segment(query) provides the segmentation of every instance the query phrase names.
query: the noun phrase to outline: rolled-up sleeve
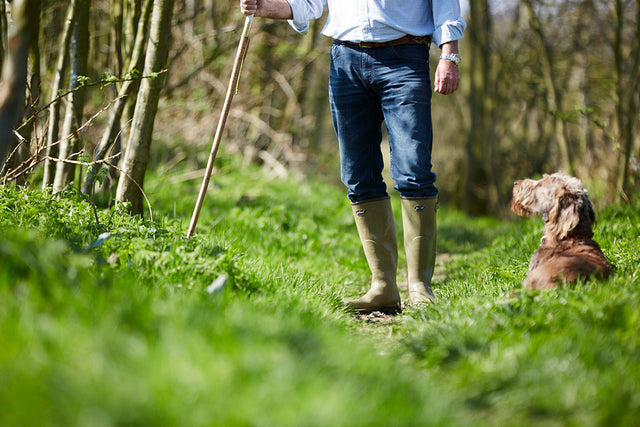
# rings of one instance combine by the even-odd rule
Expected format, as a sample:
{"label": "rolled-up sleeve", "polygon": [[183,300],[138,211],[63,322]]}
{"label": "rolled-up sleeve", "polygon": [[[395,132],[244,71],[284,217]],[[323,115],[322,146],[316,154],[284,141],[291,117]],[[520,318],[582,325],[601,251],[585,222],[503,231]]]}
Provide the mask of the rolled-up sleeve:
{"label": "rolled-up sleeve", "polygon": [[299,33],[306,34],[309,28],[309,21],[317,19],[321,17],[327,5],[327,0],[288,0],[294,18],[288,21],[292,28]]}
{"label": "rolled-up sleeve", "polygon": [[433,35],[433,40],[436,45],[440,46],[444,43],[461,39],[464,31],[466,27],[466,23],[461,16],[460,6],[458,0],[449,0],[447,1],[433,1],[433,11],[434,25],[435,29]]}

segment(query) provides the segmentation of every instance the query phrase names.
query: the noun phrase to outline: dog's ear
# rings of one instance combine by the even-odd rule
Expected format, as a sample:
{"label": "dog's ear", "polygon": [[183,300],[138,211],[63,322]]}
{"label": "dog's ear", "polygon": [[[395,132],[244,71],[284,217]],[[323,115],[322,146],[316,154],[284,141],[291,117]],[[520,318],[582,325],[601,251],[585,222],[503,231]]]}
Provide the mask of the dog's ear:
{"label": "dog's ear", "polygon": [[581,200],[580,201],[580,213],[581,213],[580,217],[586,227],[587,226],[593,228],[596,224],[596,218],[594,209],[586,191],[586,189],[580,196]]}
{"label": "dog's ear", "polygon": [[558,240],[561,240],[567,237],[570,232],[577,227],[580,222],[580,216],[582,208],[582,197],[571,194],[565,194],[563,198],[559,202],[559,210],[557,222],[558,232]]}
{"label": "dog's ear", "polygon": [[596,218],[594,209],[592,204],[586,192],[583,195],[583,209],[585,209],[588,217],[593,227],[596,225]]}
{"label": "dog's ear", "polygon": [[555,241],[559,241],[567,237],[568,233],[576,227],[580,221],[580,197],[569,191],[570,190],[560,183],[554,183],[551,188],[548,209],[542,213],[543,218],[545,222],[545,233],[550,240]]}

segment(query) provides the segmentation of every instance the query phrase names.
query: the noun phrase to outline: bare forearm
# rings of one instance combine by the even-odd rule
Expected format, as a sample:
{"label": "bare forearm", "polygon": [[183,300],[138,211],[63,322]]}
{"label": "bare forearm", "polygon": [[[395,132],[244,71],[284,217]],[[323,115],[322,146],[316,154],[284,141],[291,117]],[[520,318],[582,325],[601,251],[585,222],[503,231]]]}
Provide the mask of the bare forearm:
{"label": "bare forearm", "polygon": [[443,54],[454,54],[459,53],[458,48],[458,42],[459,41],[456,40],[445,43],[444,43],[440,46]]}
{"label": "bare forearm", "polygon": [[275,19],[292,19],[293,16],[291,8],[287,0],[240,0],[241,9],[244,15],[252,15],[260,17]]}

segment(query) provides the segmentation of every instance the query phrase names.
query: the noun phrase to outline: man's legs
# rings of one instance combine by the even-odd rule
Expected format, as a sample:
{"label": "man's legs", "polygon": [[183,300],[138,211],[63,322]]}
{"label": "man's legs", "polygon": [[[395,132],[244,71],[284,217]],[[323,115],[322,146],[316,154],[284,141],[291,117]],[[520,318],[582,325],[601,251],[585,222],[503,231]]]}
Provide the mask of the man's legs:
{"label": "man's legs", "polygon": [[[434,185],[436,177],[431,170],[432,132],[431,109],[431,92],[428,63],[428,49],[423,46],[398,46],[392,53],[404,59],[398,70],[392,67],[380,68],[379,81],[385,82],[381,98],[385,121],[389,136],[391,155],[391,175],[395,182],[394,188],[401,193],[404,243],[408,272],[408,286],[410,303],[419,304],[434,301],[430,284],[435,265],[436,235],[437,190]],[[397,85],[396,81],[402,81],[403,85]]]}
{"label": "man's legs", "polygon": [[335,43],[332,47],[332,59],[329,91],[333,123],[340,144],[341,177],[348,190],[348,195],[352,203],[353,215],[372,276],[370,290],[359,299],[346,301],[347,308],[360,312],[380,311],[395,313],[400,311],[400,297],[396,283],[397,259],[397,245],[396,230],[390,201],[382,175],[384,165],[380,146],[382,139],[381,125],[383,117],[378,95],[369,86],[370,71],[366,61],[368,53],[356,47]]}
{"label": "man's legs", "polygon": [[[385,185],[382,179],[383,161],[380,148],[382,117],[387,122],[391,151],[391,172],[397,188],[403,198],[422,199],[433,199],[435,205],[437,190],[434,185],[436,175],[431,172],[431,118],[430,107],[431,93],[428,64],[428,48],[420,45],[409,45],[365,50],[337,43],[332,46],[332,62],[329,93],[334,126],[340,143],[341,175],[353,205],[354,216],[373,278],[371,288],[362,298],[348,302],[349,306],[357,310],[368,311],[399,306],[399,297],[395,280],[397,261],[397,244],[395,238],[395,225],[390,233],[393,217]],[[410,295],[413,302],[422,302],[431,295],[429,284],[431,273],[426,274],[425,269],[434,270],[429,260],[435,256],[435,231],[424,234],[425,214],[409,218],[403,207],[403,221],[416,227],[405,226],[405,248],[409,248],[407,255],[413,291]],[[432,216],[428,211],[426,221],[435,227],[435,207]]]}

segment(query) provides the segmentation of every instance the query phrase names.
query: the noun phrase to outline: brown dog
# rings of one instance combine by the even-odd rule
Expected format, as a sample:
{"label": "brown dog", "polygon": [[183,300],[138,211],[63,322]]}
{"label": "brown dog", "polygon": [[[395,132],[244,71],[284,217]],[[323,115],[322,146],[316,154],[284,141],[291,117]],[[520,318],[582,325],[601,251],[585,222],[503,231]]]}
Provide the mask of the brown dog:
{"label": "brown dog", "polygon": [[528,276],[522,283],[523,287],[532,289],[553,288],[560,282],[568,283],[580,278],[590,277],[605,278],[611,274],[611,268],[600,247],[592,238],[595,224],[595,214],[586,190],[579,179],[560,173],[546,174],[539,180],[526,179],[514,183],[511,208],[516,214],[523,216],[540,214],[544,222],[544,233],[540,247],[535,251],[530,261]]}

